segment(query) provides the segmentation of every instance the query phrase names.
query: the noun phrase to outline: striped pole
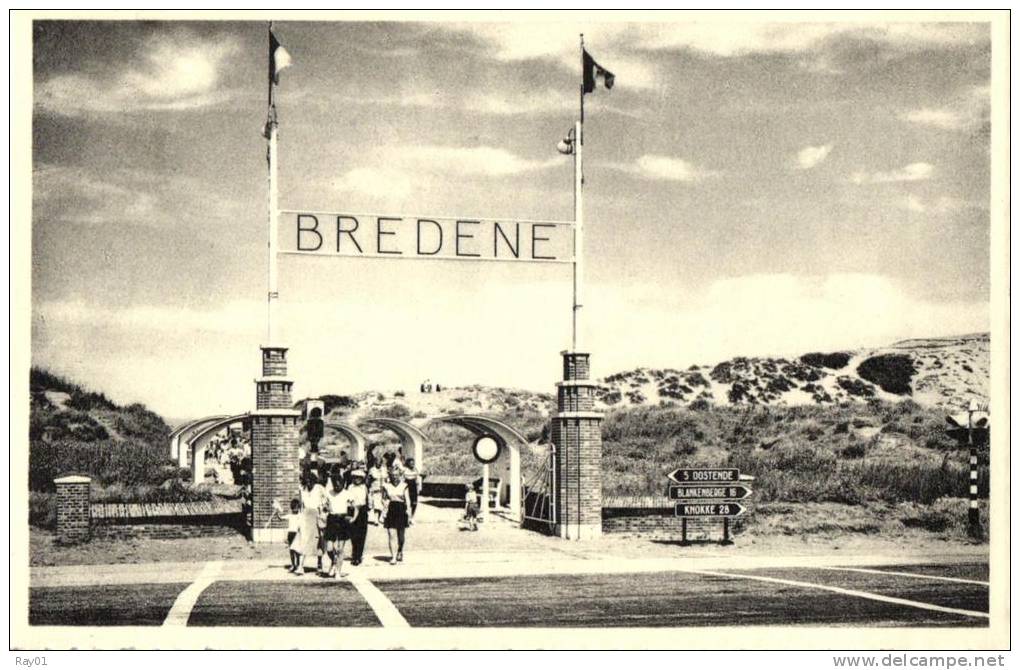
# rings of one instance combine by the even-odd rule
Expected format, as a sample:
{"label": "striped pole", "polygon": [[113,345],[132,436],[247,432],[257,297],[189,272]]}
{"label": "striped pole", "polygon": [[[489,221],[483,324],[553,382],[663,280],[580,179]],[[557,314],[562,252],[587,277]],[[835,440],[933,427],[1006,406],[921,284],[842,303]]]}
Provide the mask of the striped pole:
{"label": "striped pole", "polygon": [[981,533],[978,501],[978,464],[977,451],[973,436],[973,414],[977,409],[977,403],[973,401],[969,404],[967,412],[968,418],[967,432],[970,461],[970,484],[969,493],[970,503],[968,513],[969,533],[976,538]]}

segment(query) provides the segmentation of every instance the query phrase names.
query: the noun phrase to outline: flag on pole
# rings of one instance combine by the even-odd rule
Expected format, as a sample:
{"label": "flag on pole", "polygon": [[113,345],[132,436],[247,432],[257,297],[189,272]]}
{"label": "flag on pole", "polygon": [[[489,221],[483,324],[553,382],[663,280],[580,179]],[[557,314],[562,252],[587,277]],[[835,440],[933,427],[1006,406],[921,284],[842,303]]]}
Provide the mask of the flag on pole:
{"label": "flag on pole", "polygon": [[271,30],[270,31],[269,66],[269,76],[273,84],[279,84],[279,75],[282,70],[291,65],[292,61],[290,54],[279,42]]}
{"label": "flag on pole", "polygon": [[274,97],[274,86],[279,84],[279,75],[282,70],[292,64],[292,60],[290,54],[280,43],[275,36],[270,25],[269,32],[268,108],[267,120],[263,128],[263,136],[268,140],[272,129],[277,123],[276,109]]}
{"label": "flag on pole", "polygon": [[583,85],[582,89],[584,94],[593,92],[596,87],[597,79],[601,77],[606,89],[611,89],[615,81],[615,75],[598,64],[590,55],[586,50],[582,48],[582,60]]}

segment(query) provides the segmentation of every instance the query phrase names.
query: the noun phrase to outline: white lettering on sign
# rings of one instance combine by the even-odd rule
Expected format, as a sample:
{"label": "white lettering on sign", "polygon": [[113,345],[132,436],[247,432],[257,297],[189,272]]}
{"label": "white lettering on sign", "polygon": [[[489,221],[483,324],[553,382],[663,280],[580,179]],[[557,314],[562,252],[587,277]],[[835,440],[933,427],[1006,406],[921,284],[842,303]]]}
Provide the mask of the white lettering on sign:
{"label": "white lettering on sign", "polygon": [[679,469],[669,476],[675,481],[684,482],[734,482],[739,480],[739,472],[735,469]]}
{"label": "white lettering on sign", "polygon": [[550,221],[501,220],[497,219],[330,213],[291,210],[280,212],[279,253],[356,257],[545,262],[572,262],[573,222]]}
{"label": "white lettering on sign", "polygon": [[724,498],[728,497],[726,488],[720,487],[715,488],[691,488],[681,489],[680,497],[693,498]]}

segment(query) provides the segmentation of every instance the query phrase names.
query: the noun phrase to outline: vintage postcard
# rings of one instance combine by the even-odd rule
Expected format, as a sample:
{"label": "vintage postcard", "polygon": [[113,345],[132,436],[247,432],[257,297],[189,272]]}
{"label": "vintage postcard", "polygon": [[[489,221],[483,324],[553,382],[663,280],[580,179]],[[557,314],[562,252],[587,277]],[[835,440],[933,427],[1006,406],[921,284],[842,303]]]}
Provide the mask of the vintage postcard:
{"label": "vintage postcard", "polygon": [[1003,649],[1009,646],[1008,12],[589,12],[15,12],[12,17],[11,612],[13,649],[519,648],[694,649]]}

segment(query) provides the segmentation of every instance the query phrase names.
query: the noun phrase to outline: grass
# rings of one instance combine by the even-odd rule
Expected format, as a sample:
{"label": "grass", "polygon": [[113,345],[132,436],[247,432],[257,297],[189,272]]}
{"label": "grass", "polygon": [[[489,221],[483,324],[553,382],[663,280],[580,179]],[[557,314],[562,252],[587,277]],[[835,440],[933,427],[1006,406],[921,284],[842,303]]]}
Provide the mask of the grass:
{"label": "grass", "polygon": [[181,469],[169,461],[167,444],[152,444],[136,440],[84,442],[70,440],[53,442],[31,441],[29,457],[29,489],[37,491],[53,491],[53,478],[68,472],[80,472],[90,475],[98,485],[107,485],[117,483],[131,486],[144,485],[160,485],[171,479],[181,479],[184,475]]}
{"label": "grass", "polygon": [[[168,440],[170,429],[161,417],[140,404],[118,406],[101,393],[89,391],[66,379],[39,368],[32,368],[30,375],[31,401],[29,435],[29,523],[42,527],[53,527],[55,520],[54,477],[70,472],[80,472],[93,477],[93,501],[130,503],[183,502],[211,500],[212,495],[209,491],[193,488],[185,483],[190,475],[169,460]],[[67,402],[52,401],[45,395],[47,391],[67,394]]]}
{"label": "grass", "polygon": [[[634,407],[610,411],[603,424],[603,486],[605,495],[645,495],[662,493],[666,487],[666,473],[677,467],[731,466],[755,477],[755,498],[760,501],[863,503],[869,501],[930,503],[942,497],[966,496],[970,484],[964,452],[944,433],[942,413],[908,401],[897,404],[877,402],[844,405],[746,408],[714,407],[695,410],[677,407]],[[879,458],[871,456],[877,444],[893,439],[894,450]],[[979,468],[979,494],[986,497],[988,489],[987,467]],[[879,428],[881,435],[865,439],[855,431]]]}
{"label": "grass", "polygon": [[[909,402],[891,403],[875,401],[842,405],[744,408],[724,407],[635,406],[609,410],[602,424],[603,495],[663,495],[667,488],[666,473],[677,467],[737,467],[754,478],[754,502],[837,503],[856,506],[870,502],[931,504],[944,497],[966,497],[970,478],[965,453],[945,434],[941,412]],[[476,475],[480,469],[469,451],[473,437],[466,430],[443,424],[432,424],[425,466],[430,473],[448,475]],[[546,420],[540,413],[523,413],[499,417],[524,432],[530,441],[549,439]],[[540,449],[524,453],[523,473],[526,479],[541,465],[546,452]],[[979,495],[988,496],[988,467],[979,468]],[[987,463],[987,447],[980,458]]]}

